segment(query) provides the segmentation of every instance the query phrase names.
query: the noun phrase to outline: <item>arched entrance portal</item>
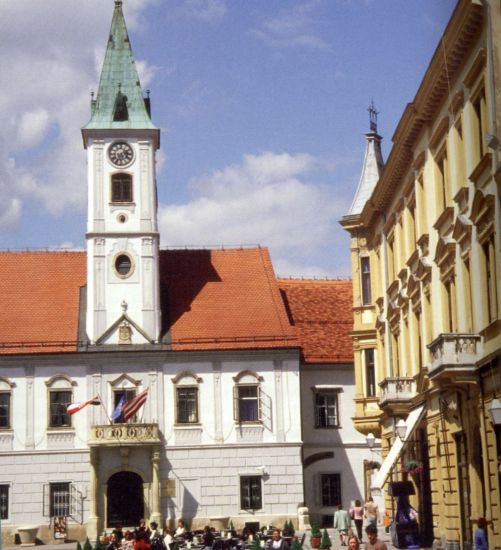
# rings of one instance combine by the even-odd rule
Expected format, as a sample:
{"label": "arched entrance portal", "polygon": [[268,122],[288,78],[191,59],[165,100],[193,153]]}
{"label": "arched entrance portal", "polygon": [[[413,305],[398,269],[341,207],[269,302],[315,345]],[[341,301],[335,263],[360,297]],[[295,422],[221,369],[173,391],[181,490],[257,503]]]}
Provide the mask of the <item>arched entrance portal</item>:
{"label": "arched entrance portal", "polygon": [[139,475],[133,472],[123,471],[115,474],[110,477],[107,484],[107,527],[114,527],[118,525],[125,526],[137,526],[140,519],[144,517],[143,481]]}

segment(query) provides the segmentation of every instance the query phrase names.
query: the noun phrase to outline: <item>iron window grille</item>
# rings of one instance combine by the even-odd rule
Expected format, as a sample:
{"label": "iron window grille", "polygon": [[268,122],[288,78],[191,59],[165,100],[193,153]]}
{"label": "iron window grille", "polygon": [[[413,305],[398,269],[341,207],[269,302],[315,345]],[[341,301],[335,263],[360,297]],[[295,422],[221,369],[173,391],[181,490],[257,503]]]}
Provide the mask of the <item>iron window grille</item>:
{"label": "iron window grille", "polygon": [[321,496],[321,505],[327,507],[334,507],[341,503],[341,476],[337,473],[320,474]]}
{"label": "iron window grille", "polygon": [[0,485],[0,520],[4,520],[8,519],[9,515],[9,489],[10,489],[9,485]]}
{"label": "iron window grille", "polygon": [[262,480],[261,476],[240,476],[240,490],[241,510],[260,510],[262,507]]}

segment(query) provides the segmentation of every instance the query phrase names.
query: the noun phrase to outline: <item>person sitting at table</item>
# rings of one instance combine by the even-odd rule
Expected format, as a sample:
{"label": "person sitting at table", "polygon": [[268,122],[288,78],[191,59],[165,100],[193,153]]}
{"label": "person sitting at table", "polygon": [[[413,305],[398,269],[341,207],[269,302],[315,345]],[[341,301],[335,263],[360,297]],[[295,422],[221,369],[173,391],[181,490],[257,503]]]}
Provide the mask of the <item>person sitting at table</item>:
{"label": "person sitting at table", "polygon": [[147,530],[141,530],[136,533],[136,537],[134,545],[134,550],[151,550],[151,545],[149,539],[149,537],[146,531]]}
{"label": "person sitting at table", "polygon": [[184,520],[183,519],[179,519],[177,523],[177,527],[175,531],[175,535],[176,537],[184,535],[186,531],[185,526]]}
{"label": "person sitting at table", "polygon": [[106,548],[106,550],[118,550],[120,547],[120,542],[117,537],[115,533],[112,533],[110,539],[110,541]]}
{"label": "person sitting at table", "polygon": [[275,528],[272,532],[272,538],[267,543],[267,550],[289,550],[289,546],[286,540],[281,538],[281,534],[279,529]]}
{"label": "person sitting at table", "polygon": [[204,532],[202,538],[204,547],[207,548],[212,548],[212,546],[214,542],[214,535],[212,531],[211,530],[210,526],[206,525],[204,528]]}
{"label": "person sitting at table", "polygon": [[167,550],[171,550],[172,546],[175,541],[174,540],[174,530],[168,528],[165,530],[164,543]]}

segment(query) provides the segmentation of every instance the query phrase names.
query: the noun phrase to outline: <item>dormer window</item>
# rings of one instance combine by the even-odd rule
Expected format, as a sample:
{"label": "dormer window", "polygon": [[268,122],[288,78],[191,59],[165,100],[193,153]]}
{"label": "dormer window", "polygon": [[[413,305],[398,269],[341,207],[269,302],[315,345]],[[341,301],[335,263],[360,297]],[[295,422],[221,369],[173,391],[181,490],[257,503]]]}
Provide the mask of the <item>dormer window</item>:
{"label": "dormer window", "polygon": [[111,201],[114,203],[131,203],[133,200],[132,179],[132,175],[125,173],[118,173],[112,175],[111,182]]}

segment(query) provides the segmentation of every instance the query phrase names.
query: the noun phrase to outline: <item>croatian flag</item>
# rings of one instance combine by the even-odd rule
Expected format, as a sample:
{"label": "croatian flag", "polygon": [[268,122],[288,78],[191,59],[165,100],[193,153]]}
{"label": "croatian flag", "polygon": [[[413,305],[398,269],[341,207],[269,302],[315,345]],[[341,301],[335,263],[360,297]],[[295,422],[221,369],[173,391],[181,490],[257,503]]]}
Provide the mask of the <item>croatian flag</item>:
{"label": "croatian flag", "polygon": [[122,411],[124,421],[126,421],[134,415],[145,403],[148,396],[148,387],[143,391],[130,400],[125,403],[121,408],[121,413]]}
{"label": "croatian flag", "polygon": [[122,415],[122,408],[125,402],[125,392],[120,399],[117,405],[111,415],[111,421],[115,421],[119,420]]}
{"label": "croatian flag", "polygon": [[67,410],[68,414],[72,415],[81,410],[88,405],[99,405],[100,401],[97,396],[96,397],[87,401],[79,403],[72,403],[68,405],[67,406]]}

